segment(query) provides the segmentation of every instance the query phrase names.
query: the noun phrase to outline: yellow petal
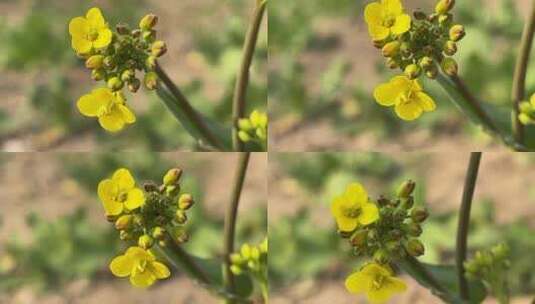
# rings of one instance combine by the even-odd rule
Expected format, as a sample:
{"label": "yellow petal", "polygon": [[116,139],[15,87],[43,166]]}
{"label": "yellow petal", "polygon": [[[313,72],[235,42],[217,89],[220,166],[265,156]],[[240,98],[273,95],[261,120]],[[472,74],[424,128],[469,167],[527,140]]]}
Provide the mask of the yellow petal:
{"label": "yellow petal", "polygon": [[106,102],[107,104],[112,102],[114,97],[110,89],[108,88],[98,88],[94,90],[93,89],[92,94],[95,98]]}
{"label": "yellow petal", "polygon": [[383,40],[387,38],[390,34],[390,29],[381,25],[371,25],[371,23],[368,27],[369,33],[371,37],[375,40]]}
{"label": "yellow petal", "polygon": [[122,118],[126,123],[131,124],[135,122],[136,120],[136,118],[133,112],[127,107],[121,104],[118,104],[116,105],[122,116]]}
{"label": "yellow petal", "polygon": [[150,254],[150,252],[143,249],[143,248],[135,246],[131,246],[133,247],[129,247],[125,254],[127,256],[132,259],[137,263],[142,260],[150,261],[154,261],[154,256]]}
{"label": "yellow petal", "polygon": [[420,117],[423,111],[422,109],[417,103],[413,102],[409,102],[407,103],[401,103],[397,105],[396,104],[395,110],[396,114],[402,119],[407,121],[411,121],[416,119]]}
{"label": "yellow petal", "polygon": [[403,9],[402,4],[400,0],[382,0],[383,7],[385,8],[387,14],[395,16],[397,16],[403,13]]}
{"label": "yellow petal", "polygon": [[120,190],[126,190],[133,189],[135,185],[135,181],[129,170],[125,168],[120,168],[113,173],[112,179],[118,186]]}
{"label": "yellow petal", "polygon": [[99,183],[97,191],[99,197],[102,203],[107,215],[119,215],[123,210],[123,204],[116,202],[114,198],[117,194],[117,187],[115,183],[110,179],[106,179]]}
{"label": "yellow petal", "polygon": [[133,286],[143,288],[151,286],[156,280],[156,279],[155,275],[151,272],[147,270],[146,271],[140,272],[134,271],[130,277],[130,281]]}
{"label": "yellow petal", "polygon": [[364,225],[368,225],[378,220],[379,218],[379,213],[378,209],[376,205],[372,203],[366,203],[361,206],[362,213],[359,215],[358,220],[360,224]]}
{"label": "yellow petal", "polygon": [[130,190],[127,195],[127,199],[124,203],[126,207],[130,210],[133,210],[140,207],[144,204],[144,200],[145,201],[143,192],[139,189],[137,188],[133,188],[135,189]]}
{"label": "yellow petal", "polygon": [[358,219],[346,217],[347,216],[338,216],[340,217],[336,217],[336,220],[338,225],[338,229],[343,232],[350,232],[356,229],[358,225]]}
{"label": "yellow petal", "polygon": [[395,86],[390,83],[385,83],[387,84],[382,84],[376,87],[373,94],[375,99],[380,105],[385,106],[391,106],[395,105],[397,99],[400,93],[399,88]]}
{"label": "yellow petal", "polygon": [[121,255],[113,259],[111,263],[110,264],[110,269],[113,274],[118,277],[125,277],[130,275],[135,265],[134,260],[129,258],[125,255]]}
{"label": "yellow petal", "polygon": [[93,46],[96,48],[103,48],[107,46],[111,43],[112,38],[112,34],[111,30],[107,28],[104,28],[98,31],[98,38],[94,41],[93,42]]}
{"label": "yellow petal", "polygon": [[366,292],[369,288],[370,282],[369,276],[368,278],[365,273],[364,273],[360,271],[359,272],[355,272],[346,278],[345,282],[345,286],[348,291],[355,294],[362,293]]}
{"label": "yellow petal", "polygon": [[368,195],[366,191],[360,183],[352,183],[347,186],[347,187],[344,194],[345,199],[349,202],[362,204],[368,201]]}
{"label": "yellow petal", "polygon": [[89,25],[86,19],[82,17],[77,17],[72,19],[69,23],[69,32],[71,36],[79,38],[85,38],[89,30]]}
{"label": "yellow petal", "polygon": [[101,12],[99,8],[94,7],[89,10],[86,15],[86,18],[91,28],[98,29],[105,27],[106,27],[106,24]]}
{"label": "yellow petal", "polygon": [[423,111],[428,112],[433,111],[436,109],[436,105],[432,98],[428,95],[422,92],[418,92],[416,95],[416,98],[418,103],[423,110]]}
{"label": "yellow petal", "polygon": [[392,33],[398,35],[400,35],[410,30],[411,24],[411,19],[409,15],[405,14],[397,16],[394,24],[391,28]]}
{"label": "yellow petal", "polygon": [[372,2],[366,6],[364,14],[366,23],[371,24],[377,25],[381,25],[385,16],[384,15],[384,11],[383,7],[380,3],[376,2]]}
{"label": "yellow petal", "polygon": [[72,38],[72,47],[77,53],[81,54],[85,54],[90,52],[92,48],[92,42],[84,38],[76,36]]}
{"label": "yellow petal", "polygon": [[169,277],[170,276],[170,272],[167,266],[162,263],[158,262],[153,262],[149,264],[150,269],[157,279],[164,279]]}
{"label": "yellow petal", "polygon": [[77,107],[81,114],[82,114],[89,117],[94,117],[98,116],[102,108],[104,108],[108,106],[106,100],[95,98],[95,96],[91,94],[89,94],[82,96],[77,102]]}
{"label": "yellow petal", "polygon": [[393,294],[391,290],[383,288],[379,288],[381,289],[372,289],[368,290],[367,294],[369,301],[373,304],[380,304],[384,303],[389,300],[392,296]]}
{"label": "yellow petal", "polygon": [[99,117],[99,122],[102,127],[106,130],[110,132],[117,132],[123,129],[125,124],[125,123],[122,118],[122,114],[119,111],[115,110],[116,111],[112,111],[108,114]]}

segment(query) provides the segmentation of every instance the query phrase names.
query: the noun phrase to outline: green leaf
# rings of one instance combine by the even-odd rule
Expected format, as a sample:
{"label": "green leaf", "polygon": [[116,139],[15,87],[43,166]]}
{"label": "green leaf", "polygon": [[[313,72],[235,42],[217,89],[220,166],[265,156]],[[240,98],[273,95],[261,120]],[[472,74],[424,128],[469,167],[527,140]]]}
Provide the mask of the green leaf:
{"label": "green leaf", "polygon": [[[194,124],[193,125],[188,117],[177,103],[172,95],[164,88],[161,86],[157,88],[156,93],[175,117],[183,126],[190,135],[196,139],[206,142],[201,133]],[[212,132],[223,144],[226,149],[231,150],[232,145],[231,136],[231,130],[222,126],[217,122],[210,119],[198,112],[197,114],[206,124]]]}

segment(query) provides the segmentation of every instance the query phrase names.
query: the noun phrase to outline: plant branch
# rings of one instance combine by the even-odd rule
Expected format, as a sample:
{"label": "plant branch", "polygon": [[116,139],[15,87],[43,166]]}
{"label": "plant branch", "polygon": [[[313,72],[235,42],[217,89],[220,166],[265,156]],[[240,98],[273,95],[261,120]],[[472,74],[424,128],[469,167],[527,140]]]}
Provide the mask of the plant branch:
{"label": "plant branch", "polygon": [[470,212],[477,179],[480,162],[482,154],[481,152],[472,152],[470,158],[467,170],[459,215],[456,244],[456,261],[459,289],[461,299],[465,300],[469,300],[469,287],[465,275],[464,263],[466,259],[467,251],[467,241],[469,229]]}
{"label": "plant branch", "polygon": [[155,71],[158,76],[163,83],[174,97],[174,98],[187,117],[207,142],[209,144],[221,150],[225,150],[223,143],[214,135],[200,115],[196,111],[188,100],[175,83],[174,83],[160,66],[159,64],[156,64]]}
{"label": "plant branch", "polygon": [[233,138],[233,148],[237,151],[243,151],[244,146],[238,136],[237,124],[239,119],[243,118],[245,115],[245,102],[249,80],[250,66],[251,68],[252,61],[256,47],[259,31],[267,3],[267,1],[257,1],[255,11],[244,42],[242,62],[237,76],[233,100],[233,126],[232,130]]}
{"label": "plant branch", "polygon": [[533,37],[535,33],[535,2],[532,1],[532,6],[528,20],[525,24],[520,44],[520,51],[517,59],[513,82],[512,93],[513,107],[512,116],[512,125],[514,137],[517,142],[522,145],[524,144],[524,127],[518,117],[520,113],[519,105],[525,96],[525,85],[530,54],[533,43]]}
{"label": "plant branch", "polygon": [[[250,152],[240,153],[234,184],[234,187],[232,192],[230,201],[227,207],[224,224],[224,254],[223,277],[225,288],[228,293],[234,293],[235,289],[234,276],[230,269],[231,263],[230,256],[234,251],[235,231],[238,207],[250,156]],[[234,303],[231,299],[227,299],[225,303]]]}

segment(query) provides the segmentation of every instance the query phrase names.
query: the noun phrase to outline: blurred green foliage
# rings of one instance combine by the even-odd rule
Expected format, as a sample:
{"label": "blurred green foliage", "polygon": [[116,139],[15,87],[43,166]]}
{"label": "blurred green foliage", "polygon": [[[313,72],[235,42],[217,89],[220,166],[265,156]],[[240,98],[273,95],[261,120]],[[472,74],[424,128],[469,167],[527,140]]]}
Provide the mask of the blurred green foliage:
{"label": "blurred green foliage", "polygon": [[[372,198],[385,194],[394,193],[401,182],[409,178],[416,180],[415,203],[425,205],[428,186],[421,170],[427,170],[425,164],[425,155],[413,155],[403,162],[398,161],[383,154],[373,153],[317,153],[301,155],[298,159],[292,154],[281,154],[275,156],[275,162],[283,171],[283,175],[295,181],[299,187],[300,201],[309,201],[309,205],[304,206],[296,215],[282,218],[270,223],[270,275],[275,287],[286,286],[294,281],[312,277],[332,276],[346,274],[349,265],[358,266],[361,262],[352,257],[347,243],[337,235],[334,222],[327,226],[320,226],[312,216],[314,208],[320,207],[328,209],[333,196],[343,191],[348,183],[358,181],[364,184]],[[535,265],[532,259],[535,241],[531,236],[534,230],[523,219],[507,224],[498,225],[494,216],[494,208],[490,201],[476,201],[473,208],[469,238],[469,248],[471,252],[480,249],[490,247],[500,242],[506,242],[511,248],[510,287],[514,295],[526,295],[535,292]],[[424,233],[421,238],[426,248],[426,252],[422,260],[429,263],[453,263],[457,218],[457,212],[433,213],[424,225]],[[417,168],[412,165],[416,162],[423,166]],[[375,190],[382,189],[380,193]]]}

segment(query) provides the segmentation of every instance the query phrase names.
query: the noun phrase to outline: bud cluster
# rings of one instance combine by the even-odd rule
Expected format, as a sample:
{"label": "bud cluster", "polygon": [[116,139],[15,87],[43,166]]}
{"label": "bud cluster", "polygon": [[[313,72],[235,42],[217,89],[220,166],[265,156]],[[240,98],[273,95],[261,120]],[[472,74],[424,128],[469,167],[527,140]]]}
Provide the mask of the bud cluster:
{"label": "bud cluster", "polygon": [[231,266],[230,268],[233,274],[238,275],[242,274],[244,272],[248,272],[255,275],[255,276],[259,275],[267,277],[267,267],[268,241],[266,237],[262,243],[257,246],[246,244],[242,245],[239,252],[234,253],[230,255]]}
{"label": "bud cluster", "polygon": [[421,11],[415,11],[410,30],[398,36],[390,35],[386,40],[378,41],[374,41],[375,46],[382,49],[383,56],[387,58],[387,67],[394,69],[400,68],[410,79],[415,79],[419,77],[423,74],[432,79],[436,78],[439,72],[438,67],[439,65],[445,74],[452,76],[457,75],[458,71],[458,66],[455,60],[450,57],[456,54],[458,48],[457,44],[465,35],[465,30],[463,26],[453,22],[453,15],[449,12],[454,8],[455,0],[440,0],[436,6],[434,13],[428,14]]}
{"label": "bud cluster", "polygon": [[265,148],[267,139],[267,131],[268,119],[267,114],[256,110],[254,110],[250,115],[250,117],[241,119],[238,122],[238,136],[242,142],[248,142],[252,141],[258,143]]}
{"label": "bud cluster", "polygon": [[186,242],[189,237],[185,229],[185,225],[188,219],[186,212],[193,206],[194,202],[191,194],[185,193],[181,193],[180,182],[180,178],[182,174],[182,170],[177,167],[168,171],[163,178],[163,184],[159,185],[153,182],[147,182],[144,184],[145,198],[145,202],[141,207],[134,210],[128,210],[117,217],[110,218],[115,222],[115,227],[120,233],[120,238],[125,241],[132,242],[137,242],[138,246],[146,250],[150,248],[156,243],[160,246],[165,247],[168,241],[173,241],[178,244]]}
{"label": "bud cluster", "polygon": [[467,277],[471,279],[478,279],[487,280],[494,277],[498,274],[502,275],[504,271],[509,268],[510,264],[509,258],[510,250],[506,244],[502,243],[495,246],[489,250],[477,251],[472,259],[468,260],[464,264]]}
{"label": "bud cluster", "polygon": [[521,123],[525,125],[531,125],[529,124],[535,125],[535,94],[533,95],[532,95],[529,101],[524,101],[520,103],[520,107],[519,108],[520,112],[518,117]]}
{"label": "bud cluster", "polygon": [[424,254],[425,249],[422,243],[418,238],[422,233],[422,223],[428,218],[428,213],[426,209],[422,207],[415,207],[413,193],[415,186],[414,181],[408,180],[400,186],[396,197],[392,199],[381,196],[377,201],[377,205],[379,209],[379,219],[371,225],[357,228],[354,232],[343,236],[348,238],[350,243],[353,248],[354,254],[360,257],[371,257],[376,263],[384,265],[403,258],[407,255],[416,257]]}
{"label": "bud cluster", "polygon": [[112,41],[106,48],[100,49],[92,49],[90,53],[81,55],[86,60],[85,64],[88,69],[92,70],[92,78],[96,81],[104,81],[109,89],[114,92],[119,91],[126,87],[130,92],[134,93],[138,91],[141,85],[141,80],[136,76],[136,72],[144,72],[143,82],[146,88],[150,90],[155,90],[157,83],[157,76],[154,70],[156,64],[157,58],[165,54],[167,50],[165,42],[156,39],[156,31],[154,28],[158,21],[158,17],[152,13],[142,18],[139,24],[139,28],[131,30],[128,25],[121,23],[116,26],[116,30],[112,35]]}

